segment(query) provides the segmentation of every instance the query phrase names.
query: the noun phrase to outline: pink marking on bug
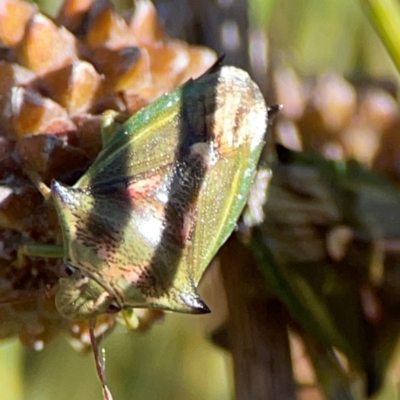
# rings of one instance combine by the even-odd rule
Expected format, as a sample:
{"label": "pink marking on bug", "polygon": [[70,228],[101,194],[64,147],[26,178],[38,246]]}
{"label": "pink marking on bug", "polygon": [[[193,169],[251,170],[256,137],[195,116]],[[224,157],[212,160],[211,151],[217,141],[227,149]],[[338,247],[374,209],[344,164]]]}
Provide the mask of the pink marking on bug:
{"label": "pink marking on bug", "polygon": [[142,270],[137,268],[137,266],[129,265],[128,265],[123,268],[129,270],[129,272],[124,272],[123,276],[129,283],[134,284],[138,284],[143,278],[143,272]]}
{"label": "pink marking on bug", "polygon": [[126,194],[128,198],[133,200],[136,199],[142,199],[148,197],[150,193],[154,192],[154,190],[158,188],[160,184],[160,177],[155,175],[149,178],[143,179],[133,182],[129,183],[126,188]]}
{"label": "pink marking on bug", "polygon": [[107,247],[105,244],[101,244],[99,243],[97,250],[97,255],[101,260],[105,261],[109,259],[113,254]]}

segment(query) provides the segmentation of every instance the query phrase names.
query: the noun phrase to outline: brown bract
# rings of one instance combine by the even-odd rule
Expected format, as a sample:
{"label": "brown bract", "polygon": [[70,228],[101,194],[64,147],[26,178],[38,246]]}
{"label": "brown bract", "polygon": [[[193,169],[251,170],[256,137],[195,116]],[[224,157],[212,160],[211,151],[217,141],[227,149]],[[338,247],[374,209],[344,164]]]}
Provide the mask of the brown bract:
{"label": "brown bract", "polygon": [[313,79],[301,80],[291,68],[285,67],[278,67],[274,72],[274,81],[277,93],[277,101],[284,105],[277,122],[273,127],[277,141],[287,147],[294,150],[317,151],[329,159],[343,160],[354,159],[366,166],[377,170],[390,177],[399,176],[398,167],[395,161],[398,144],[394,138],[397,134],[399,117],[398,106],[391,92],[383,82],[357,82],[353,83],[336,72],[325,73]]}

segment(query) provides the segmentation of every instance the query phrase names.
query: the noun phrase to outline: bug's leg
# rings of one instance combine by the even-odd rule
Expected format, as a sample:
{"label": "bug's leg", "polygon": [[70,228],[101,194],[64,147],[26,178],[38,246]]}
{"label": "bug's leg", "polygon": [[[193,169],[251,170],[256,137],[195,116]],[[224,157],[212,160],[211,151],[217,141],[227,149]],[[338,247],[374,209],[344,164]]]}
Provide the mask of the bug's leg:
{"label": "bug's leg", "polygon": [[126,115],[117,112],[113,110],[106,110],[102,115],[102,121],[101,132],[103,149],[106,146],[113,136],[117,129],[122,123],[126,121],[127,117]]}
{"label": "bug's leg", "polygon": [[27,174],[31,181],[43,196],[47,202],[51,199],[51,190],[42,180],[40,176],[36,172],[29,170],[28,170],[23,171]]}
{"label": "bug's leg", "polygon": [[25,244],[19,247],[17,255],[17,262],[19,267],[24,267],[27,262],[27,257],[32,256],[46,258],[62,258],[64,254],[63,245],[52,245],[36,243],[31,244]]}
{"label": "bug's leg", "polygon": [[117,321],[122,325],[123,325],[129,330],[135,330],[139,327],[140,323],[139,319],[134,309],[130,308],[132,309],[122,309],[120,313],[117,317]]}
{"label": "bug's leg", "polygon": [[20,249],[24,255],[29,256],[34,256],[46,258],[62,258],[64,254],[63,245],[34,243],[32,244],[24,244]]}
{"label": "bug's leg", "polygon": [[[20,246],[17,251],[17,256],[16,265],[21,268],[27,266],[27,257],[32,256],[47,258],[63,258],[63,245],[52,245],[37,243],[28,243]],[[37,172],[27,169],[24,170],[24,171],[34,185],[42,195],[46,201],[51,201],[51,190],[42,180],[40,176]]]}

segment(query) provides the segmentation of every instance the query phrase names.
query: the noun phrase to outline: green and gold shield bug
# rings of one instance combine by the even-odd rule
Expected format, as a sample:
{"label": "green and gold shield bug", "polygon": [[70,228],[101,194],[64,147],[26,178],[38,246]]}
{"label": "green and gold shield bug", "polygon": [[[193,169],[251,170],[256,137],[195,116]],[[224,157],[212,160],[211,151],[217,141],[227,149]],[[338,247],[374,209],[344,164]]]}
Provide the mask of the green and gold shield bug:
{"label": "green and gold shield bug", "polygon": [[237,68],[218,63],[198,79],[189,81],[171,93],[166,94],[150,105],[136,113],[113,133],[90,168],[72,188],[54,180],[51,187],[51,197],[54,203],[62,226],[64,261],[70,268],[71,276],[60,279],[60,287],[56,296],[56,304],[59,311],[65,317],[76,320],[91,318],[102,313],[113,312],[126,308],[154,308],[186,313],[207,313],[209,309],[196,291],[203,273],[218,250],[232,232],[244,207],[263,146],[267,123],[267,109],[260,90],[247,73]]}

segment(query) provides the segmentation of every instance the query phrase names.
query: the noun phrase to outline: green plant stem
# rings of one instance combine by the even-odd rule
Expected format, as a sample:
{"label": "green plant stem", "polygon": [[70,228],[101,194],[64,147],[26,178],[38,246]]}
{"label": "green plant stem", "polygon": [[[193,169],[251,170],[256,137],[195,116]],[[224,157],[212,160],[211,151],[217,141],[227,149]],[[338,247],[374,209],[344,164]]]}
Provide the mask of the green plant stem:
{"label": "green plant stem", "polygon": [[399,73],[400,73],[400,3],[396,0],[360,0],[360,3],[363,10],[369,21],[380,37],[391,57]]}
{"label": "green plant stem", "polygon": [[306,348],[309,357],[313,365],[318,381],[325,393],[328,400],[353,400],[362,396],[354,397],[352,393],[351,382],[350,378],[346,371],[342,368],[338,359],[332,348],[330,349],[325,346],[317,339],[312,335],[299,328],[298,327],[297,332],[301,337]]}

